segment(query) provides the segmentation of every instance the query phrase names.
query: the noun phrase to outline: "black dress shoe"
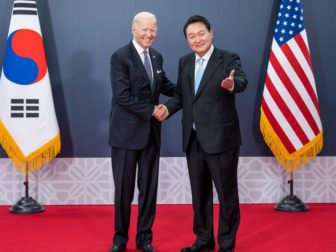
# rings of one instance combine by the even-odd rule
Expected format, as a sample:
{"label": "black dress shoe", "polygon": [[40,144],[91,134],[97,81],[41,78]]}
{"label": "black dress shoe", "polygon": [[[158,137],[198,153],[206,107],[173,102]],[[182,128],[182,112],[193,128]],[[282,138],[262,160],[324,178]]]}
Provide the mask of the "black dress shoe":
{"label": "black dress shoe", "polygon": [[215,246],[214,244],[207,244],[201,245],[196,243],[191,246],[187,247],[181,249],[181,252],[199,252],[211,250],[214,250]]}
{"label": "black dress shoe", "polygon": [[121,244],[119,245],[113,245],[109,251],[110,252],[120,252],[125,251],[126,247],[126,246],[125,244]]}
{"label": "black dress shoe", "polygon": [[153,246],[151,244],[147,243],[146,245],[145,243],[142,247],[142,252],[155,252],[155,250]]}
{"label": "black dress shoe", "polygon": [[234,249],[232,248],[219,248],[218,252],[234,252]]}

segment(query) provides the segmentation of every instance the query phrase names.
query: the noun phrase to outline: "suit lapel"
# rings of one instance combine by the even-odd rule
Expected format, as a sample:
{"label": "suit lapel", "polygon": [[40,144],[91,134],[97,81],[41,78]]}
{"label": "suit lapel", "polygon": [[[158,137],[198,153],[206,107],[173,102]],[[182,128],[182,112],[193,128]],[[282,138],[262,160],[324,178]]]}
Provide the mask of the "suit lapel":
{"label": "suit lapel", "polygon": [[215,48],[210,58],[203,75],[200,83],[199,87],[195,96],[195,99],[199,96],[202,91],[206,86],[207,85],[209,80],[213,74],[217,69],[220,65],[221,61],[222,61],[221,56],[218,52],[216,48]]}
{"label": "suit lapel", "polygon": [[147,81],[148,85],[150,85],[150,81],[147,74],[144,66],[139,54],[138,53],[134,46],[132,42],[130,44],[131,53],[133,61],[136,67],[134,68],[136,69],[140,72]]}
{"label": "suit lapel", "polygon": [[192,98],[194,98],[195,94],[194,89],[194,81],[195,63],[195,54],[193,53],[189,59],[186,65],[187,69],[186,68],[187,80],[188,80],[187,82],[189,85],[189,90]]}

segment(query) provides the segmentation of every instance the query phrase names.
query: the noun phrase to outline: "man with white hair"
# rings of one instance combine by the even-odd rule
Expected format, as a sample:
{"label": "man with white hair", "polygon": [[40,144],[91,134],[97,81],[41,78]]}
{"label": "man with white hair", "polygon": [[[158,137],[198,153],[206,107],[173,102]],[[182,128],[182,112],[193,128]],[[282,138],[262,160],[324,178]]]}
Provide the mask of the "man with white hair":
{"label": "man with white hair", "polygon": [[169,96],[173,96],[175,87],[166,76],[162,67],[163,61],[161,54],[150,47],[156,39],[157,31],[157,21],[154,14],[147,12],[141,12],[134,16],[132,24],[133,41],[114,52],[111,58],[111,65],[110,72],[113,96],[110,123],[110,137],[109,142],[112,148],[112,166],[115,188],[115,230],[111,252],[119,252],[125,250],[129,238],[128,233],[130,223],[131,205],[133,198],[136,174],[137,171],[137,182],[139,191],[136,248],[146,252],[151,252],[155,251],[152,245],[152,227],[155,215],[160,151],[160,137],[161,123],[154,117],[162,113],[162,106],[158,106],[160,93]]}

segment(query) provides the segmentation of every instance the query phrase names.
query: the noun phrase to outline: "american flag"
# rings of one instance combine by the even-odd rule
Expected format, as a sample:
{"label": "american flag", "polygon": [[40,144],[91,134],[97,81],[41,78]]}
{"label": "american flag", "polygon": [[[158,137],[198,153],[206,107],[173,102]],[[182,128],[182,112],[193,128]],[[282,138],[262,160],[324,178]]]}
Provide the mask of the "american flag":
{"label": "american flag", "polygon": [[286,171],[291,172],[302,166],[310,159],[315,156],[321,151],[323,144],[323,133],[320,112],[308,42],[307,35],[304,23],[302,5],[300,0],[281,0],[269,59],[262,100],[261,109],[260,128],[265,141],[281,165]]}

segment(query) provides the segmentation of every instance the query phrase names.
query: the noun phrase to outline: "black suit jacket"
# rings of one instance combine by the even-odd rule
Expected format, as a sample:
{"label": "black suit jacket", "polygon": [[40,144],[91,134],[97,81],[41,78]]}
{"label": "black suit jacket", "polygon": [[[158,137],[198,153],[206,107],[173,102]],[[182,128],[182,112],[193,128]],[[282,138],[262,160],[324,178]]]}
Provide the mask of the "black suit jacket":
{"label": "black suit jacket", "polygon": [[[241,139],[238,116],[235,105],[235,93],[243,91],[247,85],[247,81],[241,66],[239,55],[215,48],[207,65],[198,90],[195,96],[194,91],[195,54],[191,53],[181,58],[179,64],[178,80],[175,96],[166,103],[170,116],[183,107],[182,117],[183,149],[185,152],[188,146],[192,131],[194,121],[198,139],[203,149],[208,153],[219,153],[228,149],[241,145]],[[235,69],[235,74],[234,81],[235,85],[232,91],[225,90],[220,85],[223,79],[229,76],[231,69]]]}
{"label": "black suit jacket", "polygon": [[140,57],[131,41],[129,44],[117,50],[111,57],[111,65],[110,74],[113,94],[112,101],[112,107],[110,121],[110,133],[109,142],[112,147],[137,150],[145,147],[149,139],[151,130],[153,130],[157,146],[160,147],[160,135],[161,123],[152,117],[154,106],[159,103],[159,95],[162,93],[168,96],[174,96],[175,85],[168,80],[162,67],[163,61],[161,54],[150,47],[149,52],[151,60],[154,79],[153,88],[151,88],[150,82]]}

